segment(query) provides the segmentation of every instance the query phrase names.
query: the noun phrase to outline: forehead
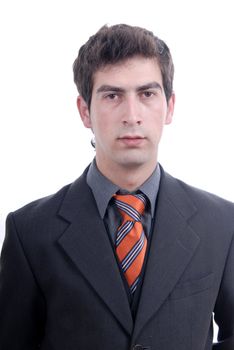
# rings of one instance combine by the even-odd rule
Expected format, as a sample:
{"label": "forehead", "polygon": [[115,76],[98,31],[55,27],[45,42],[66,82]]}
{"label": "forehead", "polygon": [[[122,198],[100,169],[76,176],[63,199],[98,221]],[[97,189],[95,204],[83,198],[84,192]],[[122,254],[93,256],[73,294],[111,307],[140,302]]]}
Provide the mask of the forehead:
{"label": "forehead", "polygon": [[147,82],[155,81],[162,85],[162,77],[160,68],[156,58],[151,58],[135,57],[124,61],[114,64],[107,65],[100,69],[94,74],[93,81],[93,90],[97,89],[104,84],[127,88],[127,87],[143,85],[149,83]]}

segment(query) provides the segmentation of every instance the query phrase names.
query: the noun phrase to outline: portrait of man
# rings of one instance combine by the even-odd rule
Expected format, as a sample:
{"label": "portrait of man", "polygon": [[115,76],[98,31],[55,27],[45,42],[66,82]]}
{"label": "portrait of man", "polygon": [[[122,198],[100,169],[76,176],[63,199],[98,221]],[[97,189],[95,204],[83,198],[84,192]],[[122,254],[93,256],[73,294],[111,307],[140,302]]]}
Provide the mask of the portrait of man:
{"label": "portrait of man", "polygon": [[[175,102],[175,94],[173,88],[174,66],[170,51],[166,43],[147,29],[123,24],[103,26],[81,46],[73,65],[74,81],[78,90],[77,107],[84,127],[92,131],[95,157],[76,181],[64,187],[54,194],[30,203],[8,215],[0,263],[0,350],[94,350],[234,350],[234,204],[217,196],[191,186],[167,173],[158,161],[158,150],[164,127],[172,122]],[[213,344],[213,315],[218,327],[218,342]]]}

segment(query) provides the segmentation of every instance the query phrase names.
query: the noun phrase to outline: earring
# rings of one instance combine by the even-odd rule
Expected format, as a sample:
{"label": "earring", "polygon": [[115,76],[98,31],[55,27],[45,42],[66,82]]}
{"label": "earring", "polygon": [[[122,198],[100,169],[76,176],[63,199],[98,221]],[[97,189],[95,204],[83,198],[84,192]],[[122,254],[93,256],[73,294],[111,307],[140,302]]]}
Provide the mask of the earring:
{"label": "earring", "polygon": [[91,140],[91,144],[94,149],[95,149],[96,141],[95,143],[95,138],[94,136]]}

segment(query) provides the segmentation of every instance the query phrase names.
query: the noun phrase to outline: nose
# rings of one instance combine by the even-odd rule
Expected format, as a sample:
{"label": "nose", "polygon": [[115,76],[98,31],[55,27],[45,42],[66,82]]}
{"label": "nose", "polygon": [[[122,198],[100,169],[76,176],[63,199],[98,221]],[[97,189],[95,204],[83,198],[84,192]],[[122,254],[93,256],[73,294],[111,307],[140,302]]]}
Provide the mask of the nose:
{"label": "nose", "polygon": [[135,96],[131,96],[127,97],[124,104],[123,105],[123,116],[122,121],[124,125],[140,125],[142,124],[142,120],[141,115],[140,106],[139,102]]}

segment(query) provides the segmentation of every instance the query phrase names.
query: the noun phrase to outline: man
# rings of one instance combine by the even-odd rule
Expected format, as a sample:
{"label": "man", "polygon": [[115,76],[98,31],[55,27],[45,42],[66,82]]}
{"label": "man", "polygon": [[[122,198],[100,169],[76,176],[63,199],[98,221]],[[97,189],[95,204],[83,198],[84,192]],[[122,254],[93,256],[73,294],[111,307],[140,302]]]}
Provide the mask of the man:
{"label": "man", "polygon": [[[116,25],[111,27],[104,26],[82,46],[74,65],[74,79],[79,91],[77,105],[84,126],[91,129],[95,137],[96,158],[80,178],[54,195],[34,202],[8,216],[6,236],[1,257],[0,284],[0,350],[73,350],[77,349],[134,350],[234,350],[234,204],[192,187],[168,175],[158,163],[158,148],[164,125],[171,124],[175,100],[173,89],[173,64],[169,50],[165,43],[145,29],[123,25]],[[213,314],[219,329],[217,344],[213,344]]]}

